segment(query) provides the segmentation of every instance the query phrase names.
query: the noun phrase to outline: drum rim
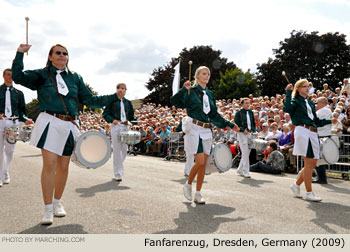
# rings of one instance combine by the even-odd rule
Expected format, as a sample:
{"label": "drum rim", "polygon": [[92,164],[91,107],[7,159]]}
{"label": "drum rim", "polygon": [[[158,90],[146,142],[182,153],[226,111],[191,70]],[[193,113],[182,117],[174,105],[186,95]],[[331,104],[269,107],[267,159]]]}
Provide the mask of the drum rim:
{"label": "drum rim", "polygon": [[327,137],[322,140],[322,145],[320,142],[320,154],[322,155],[320,155],[329,165],[333,165],[337,163],[338,162],[339,158],[339,149],[336,150],[338,150],[336,154],[337,158],[336,159],[337,161],[335,162],[330,162],[329,159],[326,158],[324,154],[326,154],[323,151],[323,142],[329,141],[333,142],[336,147],[338,147],[337,143],[330,137]]}
{"label": "drum rim", "polygon": [[[84,166],[88,168],[96,168],[103,165],[110,159],[112,151],[112,146],[111,148],[110,140],[107,136],[102,133],[98,131],[92,130],[94,131],[89,131],[84,133],[79,136],[75,144],[74,150],[73,152],[76,156],[76,161],[80,163]],[[97,135],[101,136],[103,140],[107,143],[107,152],[106,154],[102,160],[98,162],[91,162],[87,161],[83,156],[82,158],[81,152],[76,149],[79,148],[80,150],[80,147],[85,137],[86,137],[91,135]]]}
{"label": "drum rim", "polygon": [[[232,165],[232,162],[229,163],[227,168],[223,169],[222,168],[220,165],[215,162],[215,166],[216,165],[218,169],[222,172],[226,172],[229,171]],[[216,143],[214,146],[224,146],[224,149],[227,149],[229,154],[232,156],[232,154],[229,148],[226,144],[222,143]],[[214,152],[213,154],[214,158],[214,162],[216,159],[216,157],[217,153],[216,148],[212,148]],[[220,148],[222,147],[218,147]]]}

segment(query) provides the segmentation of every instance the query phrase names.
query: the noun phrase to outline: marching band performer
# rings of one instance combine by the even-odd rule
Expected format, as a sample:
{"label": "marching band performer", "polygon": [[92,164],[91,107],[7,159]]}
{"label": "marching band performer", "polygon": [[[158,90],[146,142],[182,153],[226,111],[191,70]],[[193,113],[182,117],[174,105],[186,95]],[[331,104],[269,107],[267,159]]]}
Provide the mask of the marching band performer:
{"label": "marching band performer", "polygon": [[253,112],[249,109],[250,103],[250,98],[244,98],[241,100],[242,108],[236,112],[234,120],[236,124],[237,124],[239,128],[239,132],[237,133],[237,137],[242,154],[240,162],[237,171],[238,174],[246,178],[250,178],[249,170],[250,166],[249,157],[251,149],[249,147],[249,143],[252,137],[251,133],[255,133],[256,131],[255,121]]}
{"label": "marching band performer", "polygon": [[[171,103],[179,108],[186,108],[188,116],[192,119],[192,124],[191,122],[185,136],[185,147],[186,155],[194,154],[195,158],[195,163],[191,170],[187,181],[184,186],[184,195],[187,200],[192,201],[192,182],[197,174],[196,194],[195,192],[194,202],[200,204],[206,204],[200,193],[204,179],[207,159],[211,151],[212,141],[211,123],[220,128],[230,127],[232,128],[236,127],[235,124],[228,121],[221,117],[217,110],[215,98],[212,92],[206,87],[210,77],[210,69],[204,66],[202,66],[196,69],[194,85],[191,88],[191,82],[189,81],[185,82],[183,86],[175,95],[171,97]],[[183,130],[186,125],[182,125]]]}
{"label": "marching band performer", "polygon": [[128,130],[128,121],[136,121],[133,107],[131,102],[125,98],[127,88],[125,83],[118,83],[116,89],[117,87],[117,94],[118,98],[117,101],[107,105],[103,113],[103,118],[109,123],[111,123],[111,135],[113,150],[113,159],[114,179],[117,181],[122,181],[122,177],[124,174],[124,168],[123,163],[126,157],[128,145],[120,142],[118,138],[119,134],[124,131]]}
{"label": "marching band performer", "polygon": [[104,96],[94,96],[90,90],[86,85],[80,75],[69,70],[68,66],[69,56],[67,48],[59,44],[52,46],[49,52],[47,63],[45,68],[34,70],[23,71],[23,57],[24,53],[29,51],[31,45],[25,44],[21,44],[18,48],[17,53],[12,66],[12,77],[15,82],[24,86],[32,90],[37,90],[40,109],[41,112],[36,121],[32,134],[30,144],[35,146],[41,149],[43,163],[43,167],[41,177],[41,181],[45,211],[41,224],[52,224],[54,216],[61,217],[65,216],[66,212],[61,203],[61,198],[63,194],[67,180],[70,157],[74,149],[75,141],[79,134],[78,117],[78,101],[88,106],[99,108],[111,103],[117,100],[117,95],[113,94]]}
{"label": "marching band performer", "polygon": [[[5,69],[3,72],[4,84],[0,86],[0,187],[4,184],[10,184],[10,177],[11,163],[13,156],[16,143],[12,144],[8,143],[4,137],[4,132],[5,128],[18,127],[19,125],[19,121],[25,122],[27,125],[33,123],[32,119],[27,119],[26,114],[25,101],[23,92],[13,87],[12,73],[12,69]],[[20,119],[11,119],[11,117],[17,117]]]}
{"label": "marching band performer", "polygon": [[297,81],[293,90],[293,84],[288,84],[286,88],[286,98],[283,110],[291,115],[292,122],[296,127],[294,133],[295,140],[293,152],[293,155],[298,156],[302,156],[304,161],[304,167],[299,174],[296,181],[290,187],[295,197],[301,198],[300,190],[300,186],[304,181],[306,189],[306,200],[313,201],[319,201],[323,200],[312,191],[312,174],[313,170],[316,166],[317,161],[320,157],[320,147],[317,132],[317,127],[321,127],[331,123],[335,123],[335,120],[319,119],[317,116],[314,103],[308,98],[309,88],[309,83],[306,79],[302,79]]}

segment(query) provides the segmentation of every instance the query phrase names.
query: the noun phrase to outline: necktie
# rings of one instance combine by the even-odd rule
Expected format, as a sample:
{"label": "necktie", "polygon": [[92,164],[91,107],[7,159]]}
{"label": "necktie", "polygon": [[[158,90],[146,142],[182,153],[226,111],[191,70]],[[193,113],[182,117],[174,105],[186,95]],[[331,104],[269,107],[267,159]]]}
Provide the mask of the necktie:
{"label": "necktie", "polygon": [[58,90],[59,93],[65,96],[67,95],[69,91],[67,86],[60,73],[64,71],[62,70],[57,70],[56,80],[57,84]]}
{"label": "necktie", "polygon": [[248,111],[247,112],[246,116],[247,118],[247,126],[248,130],[251,130],[251,122],[250,117]]}
{"label": "necktie", "polygon": [[125,111],[123,99],[120,100],[121,114],[121,121],[123,122],[127,121]]}
{"label": "necktie", "polygon": [[308,116],[312,121],[314,118],[314,114],[313,116],[312,110],[307,100],[308,99],[305,99],[307,110]]}
{"label": "necktie", "polygon": [[203,111],[206,115],[207,114],[210,112],[210,108],[209,99],[206,93],[206,91],[203,91],[204,95],[203,96]]}
{"label": "necktie", "polygon": [[5,116],[7,117],[11,117],[12,113],[11,104],[11,96],[10,91],[8,86],[7,88],[6,95],[5,110]]}

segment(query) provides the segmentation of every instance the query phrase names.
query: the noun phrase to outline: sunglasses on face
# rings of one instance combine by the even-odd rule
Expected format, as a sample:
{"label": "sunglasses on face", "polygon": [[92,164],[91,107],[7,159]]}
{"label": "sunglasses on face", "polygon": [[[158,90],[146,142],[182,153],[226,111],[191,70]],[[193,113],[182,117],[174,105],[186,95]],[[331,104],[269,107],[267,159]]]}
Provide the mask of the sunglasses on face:
{"label": "sunglasses on face", "polygon": [[68,53],[66,52],[56,51],[55,54],[57,55],[61,55],[61,54],[65,56],[68,56]]}

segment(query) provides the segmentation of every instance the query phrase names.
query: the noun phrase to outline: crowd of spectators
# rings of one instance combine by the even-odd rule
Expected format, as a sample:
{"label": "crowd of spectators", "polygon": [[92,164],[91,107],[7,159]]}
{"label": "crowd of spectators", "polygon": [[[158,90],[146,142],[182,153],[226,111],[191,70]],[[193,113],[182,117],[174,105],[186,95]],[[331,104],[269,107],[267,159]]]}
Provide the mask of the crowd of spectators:
{"label": "crowd of spectators", "polygon": [[[251,102],[250,109],[253,111],[257,130],[256,137],[267,141],[268,142],[275,141],[278,145],[278,150],[285,156],[286,164],[286,170],[293,171],[296,169],[295,164],[295,158],[292,154],[292,150],[294,138],[293,135],[294,126],[288,113],[283,112],[285,94],[277,94],[271,97],[265,96],[255,97],[249,95]],[[168,148],[171,134],[180,130],[178,127],[182,119],[186,114],[186,110],[178,108],[158,105],[151,103],[146,103],[140,108],[135,110],[135,115],[138,120],[137,124],[130,128],[141,132],[141,141],[136,147],[138,153],[163,157],[167,155]],[[319,97],[325,97],[333,114],[333,117],[338,119],[338,124],[332,126],[332,134],[350,133],[350,85],[345,78],[343,86],[331,91],[325,83],[322,90],[315,90],[315,89],[310,81],[309,97],[316,104]],[[109,135],[109,130],[110,126],[104,121],[101,114],[89,112],[81,114],[80,118],[82,131],[92,130],[96,130]],[[234,99],[220,99],[216,103],[218,111],[226,120],[233,121],[235,114],[241,107],[240,100]],[[216,142],[224,142],[230,145],[236,144],[236,133],[232,130],[214,128],[213,129],[214,138]],[[252,153],[251,163],[259,161],[259,155],[265,158],[263,153]]]}

